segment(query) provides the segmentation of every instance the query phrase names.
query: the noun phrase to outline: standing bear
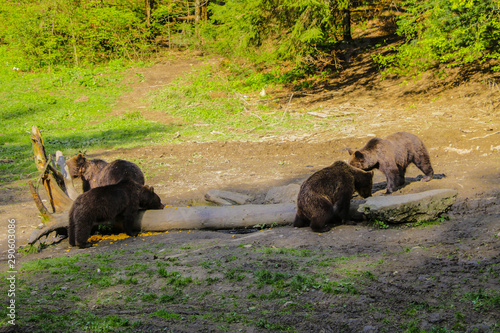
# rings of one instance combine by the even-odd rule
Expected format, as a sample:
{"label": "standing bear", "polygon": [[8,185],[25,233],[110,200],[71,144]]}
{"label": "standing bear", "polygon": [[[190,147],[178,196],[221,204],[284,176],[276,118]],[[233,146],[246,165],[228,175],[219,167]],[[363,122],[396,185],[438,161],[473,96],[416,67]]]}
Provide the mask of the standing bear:
{"label": "standing bear", "polygon": [[68,166],[69,172],[72,178],[82,178],[82,190],[86,192],[91,189],[101,186],[116,184],[123,179],[130,179],[140,184],[145,185],[145,180],[144,175],[140,168],[135,164],[131,162],[119,159],[109,163],[101,159],[88,160],[83,154],[80,153],[70,158],[65,162]]}
{"label": "standing bear", "polygon": [[103,186],[94,188],[78,196],[71,208],[69,214],[69,244],[72,246],[87,247],[90,245],[87,241],[90,236],[93,226],[102,222],[112,221],[116,224],[121,224],[125,232],[132,237],[133,233],[133,224],[137,216],[139,210],[152,209],[163,209],[163,205],[159,196],[155,193],[153,188],[146,185],[142,185],[130,179],[124,179],[116,184]]}
{"label": "standing bear", "polygon": [[384,173],[387,179],[387,185],[386,194],[390,194],[404,185],[406,169],[410,163],[414,163],[426,176],[421,181],[428,181],[433,178],[434,172],[430,162],[429,154],[423,142],[416,136],[410,133],[404,132],[398,132],[388,136],[383,139],[379,138],[373,138],[369,140],[365,146],[360,149],[355,151],[349,150],[350,157],[349,164],[355,167],[368,171],[377,168]]}
{"label": "standing bear", "polygon": [[366,172],[360,169],[353,167],[342,161],[337,161],[330,166],[320,170],[309,177],[301,186],[297,200],[297,211],[293,227],[303,227],[310,226],[313,231],[320,232],[327,230],[326,224],[337,223],[350,224],[349,212],[350,206],[350,201],[354,192],[355,191],[364,198],[371,196],[373,172]]}

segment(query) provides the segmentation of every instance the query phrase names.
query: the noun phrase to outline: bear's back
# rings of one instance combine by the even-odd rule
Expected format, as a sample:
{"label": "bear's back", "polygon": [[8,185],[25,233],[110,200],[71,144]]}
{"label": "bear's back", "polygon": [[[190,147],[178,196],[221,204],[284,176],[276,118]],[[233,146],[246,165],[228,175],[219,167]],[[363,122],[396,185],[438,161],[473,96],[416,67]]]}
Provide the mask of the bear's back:
{"label": "bear's back", "polygon": [[130,179],[141,185],[145,185],[145,180],[144,175],[140,168],[134,163],[129,161],[119,159],[110,163],[103,168],[99,173],[96,183],[97,186],[102,186],[115,184],[125,179]]}

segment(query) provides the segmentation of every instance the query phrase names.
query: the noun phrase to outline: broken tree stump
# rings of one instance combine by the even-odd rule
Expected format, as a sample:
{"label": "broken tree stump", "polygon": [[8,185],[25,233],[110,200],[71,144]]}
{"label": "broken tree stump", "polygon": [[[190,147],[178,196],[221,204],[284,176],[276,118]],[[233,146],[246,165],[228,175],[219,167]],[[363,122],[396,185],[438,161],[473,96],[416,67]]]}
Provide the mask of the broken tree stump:
{"label": "broken tree stump", "polygon": [[69,172],[69,169],[67,165],[66,166],[66,161],[62,152],[57,150],[56,155],[56,162],[59,167],[60,170],[64,180],[67,196],[72,200],[76,200],[79,194],[77,192],[74,187],[73,180]]}
{"label": "broken tree stump", "polygon": [[[71,207],[73,200],[67,196],[65,182],[63,175],[51,164],[51,160],[48,158],[45,150],[44,141],[39,130],[36,126],[32,126],[30,138],[32,142],[32,147],[34,155],[34,161],[40,173],[39,179],[46,190],[53,213],[66,211]],[[42,215],[46,216],[47,210],[39,200],[37,201],[38,194],[37,189],[38,182],[35,186],[35,191],[32,190],[33,197]]]}

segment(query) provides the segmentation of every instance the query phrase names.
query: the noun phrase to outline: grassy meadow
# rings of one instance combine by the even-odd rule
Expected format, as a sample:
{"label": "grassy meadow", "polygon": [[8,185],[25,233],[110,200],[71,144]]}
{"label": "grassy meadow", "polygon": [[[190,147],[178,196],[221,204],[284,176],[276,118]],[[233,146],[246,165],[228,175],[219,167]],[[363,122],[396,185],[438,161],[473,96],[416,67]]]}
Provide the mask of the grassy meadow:
{"label": "grassy meadow", "polygon": [[[268,74],[252,72],[233,65],[201,66],[185,76],[181,76],[163,88],[152,92],[148,97],[155,120],[148,120],[138,110],[128,110],[118,115],[113,115],[112,111],[120,97],[131,90],[129,83],[144,79],[139,75],[134,75],[130,64],[115,60],[104,67],[88,68],[58,68],[42,72],[24,72],[16,68],[14,64],[0,57],[0,117],[2,125],[0,157],[0,184],[21,179],[31,178],[36,172],[32,159],[31,143],[29,137],[30,128],[35,125],[41,130],[48,151],[52,153],[59,149],[67,156],[80,152],[91,152],[97,149],[125,148],[195,140],[200,141],[245,139],[250,140],[269,135],[283,134],[288,131],[301,132],[324,124],[303,112],[290,113],[286,108],[278,108],[279,97],[267,94],[262,98],[259,93],[264,89],[271,91],[280,91],[283,83],[293,83],[294,77],[277,69]],[[281,98],[289,99],[290,95],[281,93]],[[140,63],[133,66],[148,66],[152,65]],[[157,121],[162,118],[170,121]]]}

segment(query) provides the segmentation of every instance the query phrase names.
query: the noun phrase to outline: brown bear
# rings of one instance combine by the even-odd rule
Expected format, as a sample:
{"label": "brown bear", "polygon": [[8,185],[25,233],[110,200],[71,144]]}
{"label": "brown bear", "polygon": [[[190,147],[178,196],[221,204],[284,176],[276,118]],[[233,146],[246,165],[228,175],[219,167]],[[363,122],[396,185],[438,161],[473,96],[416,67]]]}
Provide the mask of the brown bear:
{"label": "brown bear", "polygon": [[430,162],[429,154],[423,142],[416,136],[410,133],[404,132],[398,132],[388,136],[384,139],[378,138],[373,138],[362,148],[353,152],[349,149],[350,158],[348,163],[355,167],[368,171],[377,168],[384,173],[387,179],[387,187],[386,194],[390,194],[404,185],[406,169],[410,163],[414,163],[425,175],[421,181],[428,181],[433,178],[434,172]]}
{"label": "brown bear", "polygon": [[68,166],[69,172],[72,178],[82,178],[82,188],[84,192],[96,187],[115,184],[123,179],[131,179],[144,186],[145,182],[144,175],[140,168],[135,164],[131,162],[119,159],[109,163],[101,159],[87,160],[83,154],[79,153],[79,154],[67,160],[66,163]]}
{"label": "brown bear", "polygon": [[330,166],[316,172],[312,175],[301,185],[297,200],[297,211],[293,227],[305,227],[310,225],[311,229],[318,232],[327,230],[327,224],[340,222],[346,224],[350,224],[349,212],[350,206],[350,201],[355,190],[363,198],[371,196],[373,172],[366,172],[360,169],[353,167],[342,161],[337,161]]}
{"label": "brown bear", "polygon": [[121,224],[125,232],[129,235],[133,235],[133,224],[140,209],[163,209],[163,205],[159,196],[155,193],[153,188],[146,185],[142,185],[130,179],[124,179],[116,184],[103,186],[94,188],[80,195],[74,202],[70,210],[69,217],[69,242],[71,246],[87,247],[90,245],[87,241],[90,236],[93,226],[102,222],[112,221],[116,224]]}

